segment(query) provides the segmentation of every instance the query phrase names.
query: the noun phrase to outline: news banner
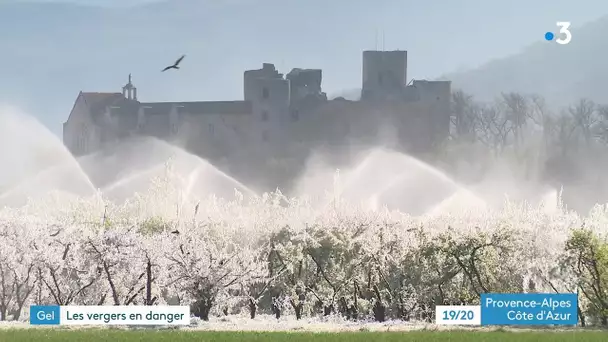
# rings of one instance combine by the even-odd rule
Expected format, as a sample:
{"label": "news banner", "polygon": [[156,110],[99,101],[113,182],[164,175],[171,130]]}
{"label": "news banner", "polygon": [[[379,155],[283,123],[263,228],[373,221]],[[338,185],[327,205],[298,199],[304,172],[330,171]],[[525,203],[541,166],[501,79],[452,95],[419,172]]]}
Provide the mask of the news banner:
{"label": "news banner", "polygon": [[[475,326],[500,325],[578,325],[578,296],[574,293],[550,294],[505,294],[492,293],[480,295],[480,305],[436,306],[436,325],[471,325]],[[32,305],[30,309],[30,325],[153,325],[157,326],[174,325],[190,325],[190,308],[186,306],[46,306]]]}
{"label": "news banner", "polygon": [[480,305],[464,306],[436,306],[436,325],[476,325],[480,326],[497,325],[578,325],[578,297],[576,293],[549,294],[532,293],[530,294],[496,293],[481,294]]}

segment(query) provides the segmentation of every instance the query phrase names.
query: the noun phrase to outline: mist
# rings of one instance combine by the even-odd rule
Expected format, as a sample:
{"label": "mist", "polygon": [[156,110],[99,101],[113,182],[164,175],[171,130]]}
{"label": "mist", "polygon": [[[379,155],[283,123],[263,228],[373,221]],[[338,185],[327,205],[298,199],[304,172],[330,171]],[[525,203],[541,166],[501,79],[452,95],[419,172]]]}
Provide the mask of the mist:
{"label": "mist", "polygon": [[[4,168],[0,176],[0,198],[2,205],[21,206],[33,198],[41,198],[51,193],[122,203],[147,192],[159,181],[168,181],[171,187],[179,190],[183,200],[200,201],[212,196],[228,200],[257,197],[277,189],[290,197],[312,200],[320,211],[338,199],[362,205],[365,210],[378,210],[386,208],[414,215],[444,214],[491,208],[498,210],[507,202],[565,208],[584,214],[598,204],[605,203],[608,196],[606,175],[601,171],[608,161],[606,144],[595,138],[586,143],[581,129],[573,120],[565,121],[574,114],[564,114],[556,120],[564,125],[541,134],[522,125],[518,133],[512,127],[504,140],[490,139],[499,145],[487,144],[481,136],[493,131],[479,123],[470,127],[472,132],[463,133],[462,115],[474,115],[476,104],[470,101],[465,112],[457,113],[451,130],[462,132],[460,136],[454,133],[437,152],[415,157],[399,149],[392,124],[380,122],[372,137],[346,136],[336,145],[327,145],[314,140],[283,147],[278,155],[256,158],[256,150],[247,146],[239,148],[239,157],[247,154],[250,158],[212,159],[196,156],[180,138],[168,142],[152,137],[134,137],[80,157],[73,157],[59,139],[34,118],[14,108],[3,107],[1,115],[3,146],[14,146],[4,150],[2,157],[11,168]],[[573,132],[566,139],[558,134],[566,129]],[[598,130],[607,122],[597,121],[593,129]],[[455,100],[462,99],[462,93],[455,93]],[[471,139],[473,131],[481,138]],[[21,144],[11,143],[20,138]]]}
{"label": "mist", "polygon": [[[608,46],[602,36],[608,27],[608,3],[599,1],[493,2],[475,0],[422,2],[407,0],[349,1],[291,0],[177,1],[1,1],[0,6],[0,225],[0,331],[27,319],[29,305],[189,305],[192,328],[210,330],[342,329],[365,331],[373,319],[377,330],[428,329],[438,305],[478,305],[483,293],[577,293],[576,314],[582,326],[608,326],[608,296],[602,291],[608,278],[608,97],[606,93]],[[564,46],[544,39],[545,32],[557,32],[556,21],[571,21],[572,42]],[[161,70],[184,54],[179,69]]]}
{"label": "mist", "polygon": [[[506,201],[538,203],[557,196],[566,207],[583,213],[607,201],[605,95],[595,90],[597,75],[603,74],[601,60],[605,50],[594,36],[608,20],[597,19],[601,11],[586,11],[581,4],[568,18],[573,18],[573,43],[564,47],[542,41],[541,27],[549,27],[555,23],[547,18],[564,14],[543,14],[531,7],[515,33],[522,38],[506,42],[486,43],[482,50],[470,44],[488,39],[463,33],[457,43],[445,38],[434,49],[451,58],[441,57],[419,44],[421,40],[438,39],[448,8],[437,10],[429,19],[436,23],[400,40],[394,38],[399,30],[395,16],[405,8],[422,13],[428,9],[410,3],[397,4],[387,0],[374,7],[358,4],[355,13],[342,19],[345,30],[313,39],[294,27],[294,38],[281,48],[271,44],[254,53],[238,50],[246,47],[231,43],[232,47],[222,53],[232,56],[215,61],[220,49],[205,49],[192,53],[193,32],[199,29],[174,28],[160,33],[162,37],[179,36],[178,43],[169,43],[175,53],[169,54],[165,48],[157,54],[148,46],[149,57],[140,64],[121,38],[108,30],[96,30],[97,40],[105,50],[90,50],[90,61],[85,53],[76,64],[68,66],[72,45],[80,45],[82,37],[76,31],[131,17],[129,36],[135,45],[150,41],[155,29],[142,25],[145,18],[190,19],[187,11],[206,8],[217,12],[265,7],[277,12],[291,4],[253,5],[252,2],[232,2],[224,5],[194,2],[157,2],[127,9],[102,8],[73,1],[39,8],[49,11],[50,19],[40,19],[40,27],[63,17],[80,18],[62,29],[51,32],[61,42],[50,56],[54,63],[43,63],[51,68],[43,72],[16,75],[13,70],[0,70],[6,76],[0,97],[6,103],[22,109],[2,109],[5,147],[20,138],[24,144],[3,151],[4,160],[15,166],[0,173],[0,188],[5,199],[18,193],[22,204],[27,197],[55,190],[80,196],[94,193],[120,202],[146,190],[153,180],[167,176],[168,170],[178,175],[186,196],[217,195],[232,199],[235,190],[255,196],[278,189],[291,197],[343,197],[375,209],[385,206],[417,215],[447,208],[446,203],[459,203],[465,208],[483,206],[500,207]],[[120,81],[134,68],[141,96],[152,101],[174,100],[241,99],[242,72],[259,61],[276,60],[281,72],[287,72],[291,67],[323,67],[323,89],[330,99],[360,100],[360,50],[374,46],[380,48],[408,48],[408,79],[441,77],[452,81],[450,136],[428,151],[417,152],[399,142],[398,124],[382,108],[345,116],[331,112],[325,117],[303,118],[301,128],[289,132],[295,141],[285,146],[275,146],[270,154],[261,154],[250,146],[240,146],[229,156],[198,155],[201,150],[213,150],[207,143],[183,135],[169,142],[154,137],[133,138],[84,156],[72,157],[59,138],[56,127],[65,120],[77,90],[119,90]],[[28,39],[11,38],[8,42],[20,42],[0,57],[14,65],[17,57],[24,56],[17,64],[22,69],[45,52],[36,41],[43,30],[16,31]],[[341,36],[363,36],[345,50],[343,63],[336,63],[341,54],[314,54],[310,47],[324,46]],[[174,59],[176,53],[188,52],[186,71],[168,76],[158,73],[159,67]],[[202,38],[208,44],[228,47],[229,41],[238,42],[241,28],[232,24],[221,40],[209,31]],[[350,29],[352,21],[364,15],[365,9],[375,14],[366,17],[366,33]],[[38,5],[2,4],[16,15],[26,14]],[[333,7],[321,16],[323,29],[337,18]],[[62,79],[43,93],[33,83]],[[475,9],[489,20],[499,14],[482,6]],[[465,17],[475,2],[465,2],[458,11]],[[339,131],[340,122],[348,122],[350,134]],[[316,134],[317,126],[333,127],[334,130]],[[466,58],[469,70],[451,73],[460,68]],[[115,38],[113,45],[105,45],[107,33]],[[270,25],[257,33],[276,32]],[[547,72],[562,64],[561,73]],[[493,35],[509,28],[496,26]],[[529,74],[536,75],[534,82],[526,82]],[[119,61],[108,55],[114,50]],[[472,29],[463,23],[462,32]],[[512,10],[503,13],[505,21]],[[582,63],[575,58],[590,60]]]}

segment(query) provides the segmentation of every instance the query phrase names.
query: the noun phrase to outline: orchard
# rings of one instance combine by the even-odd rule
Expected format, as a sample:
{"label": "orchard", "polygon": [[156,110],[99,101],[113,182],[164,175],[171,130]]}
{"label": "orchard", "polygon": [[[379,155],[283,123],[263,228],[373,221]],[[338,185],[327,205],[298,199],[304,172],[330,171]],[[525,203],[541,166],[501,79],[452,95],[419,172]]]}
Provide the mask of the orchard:
{"label": "orchard", "polygon": [[213,316],[271,314],[275,317],[292,316],[297,320],[305,317],[338,315],[353,321],[374,320],[433,321],[435,305],[478,304],[480,294],[487,292],[578,292],[580,322],[584,325],[608,325],[608,246],[605,235],[608,225],[608,208],[597,205],[586,217],[569,212],[560,207],[532,206],[507,203],[499,210],[462,210],[458,212],[414,217],[385,209],[368,210],[355,203],[346,203],[336,196],[322,210],[305,199],[290,199],[278,192],[246,200],[226,201],[212,197],[199,201],[185,200],[166,182],[159,180],[149,191],[119,205],[97,198],[78,199],[52,195],[16,209],[7,208],[0,210],[0,320],[27,320],[27,307],[32,304],[67,305],[189,305],[193,314],[204,321]]}

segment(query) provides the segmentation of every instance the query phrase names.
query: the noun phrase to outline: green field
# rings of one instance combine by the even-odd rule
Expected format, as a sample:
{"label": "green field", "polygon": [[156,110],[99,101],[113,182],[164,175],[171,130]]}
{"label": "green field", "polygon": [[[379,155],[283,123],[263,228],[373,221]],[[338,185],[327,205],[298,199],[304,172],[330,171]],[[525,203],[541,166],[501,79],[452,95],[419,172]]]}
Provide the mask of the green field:
{"label": "green field", "polygon": [[490,332],[474,331],[426,331],[404,332],[357,332],[323,333],[281,332],[228,332],[174,331],[140,331],[106,330],[75,330],[71,331],[48,329],[18,329],[13,330],[0,330],[0,342],[41,342],[45,341],[60,342],[69,342],[73,341],[86,342],[111,341],[116,342],[147,342],[166,341],[171,342],[248,341],[271,342],[327,341],[336,342],[417,341],[432,342],[436,341],[465,342],[487,341],[526,342],[592,341],[603,342],[608,341],[608,332],[575,331],[557,332],[544,331],[528,332],[517,332],[495,331]]}

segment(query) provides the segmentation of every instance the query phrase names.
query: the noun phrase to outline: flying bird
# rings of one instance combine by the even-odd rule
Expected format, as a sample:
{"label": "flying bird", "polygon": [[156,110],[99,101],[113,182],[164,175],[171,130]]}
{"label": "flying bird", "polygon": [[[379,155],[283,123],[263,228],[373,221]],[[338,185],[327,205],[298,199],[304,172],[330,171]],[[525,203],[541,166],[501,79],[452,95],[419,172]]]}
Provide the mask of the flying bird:
{"label": "flying bird", "polygon": [[182,55],[173,65],[169,66],[168,66],[162,70],[162,72],[166,71],[170,69],[179,69],[179,65],[181,61],[185,58],[185,55]]}

